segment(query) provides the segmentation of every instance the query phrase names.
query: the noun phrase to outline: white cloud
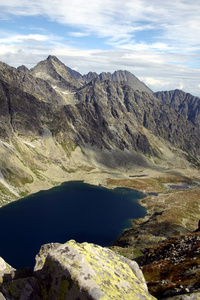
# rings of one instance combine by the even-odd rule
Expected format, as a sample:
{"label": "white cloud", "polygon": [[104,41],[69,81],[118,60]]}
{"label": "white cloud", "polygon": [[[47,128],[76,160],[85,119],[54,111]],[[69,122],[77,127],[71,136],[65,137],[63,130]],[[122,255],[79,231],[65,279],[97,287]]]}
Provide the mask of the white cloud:
{"label": "white cloud", "polygon": [[[43,24],[37,24],[31,27],[28,34],[15,32],[7,32],[1,27],[0,34],[0,60],[16,67],[23,64],[30,68],[50,54],[55,55],[67,65],[83,74],[93,70],[99,73],[103,71],[114,71],[120,69],[126,69],[141,79],[154,90],[182,88],[187,91],[200,96],[200,86],[199,82],[200,74],[199,36],[200,28],[200,20],[199,16],[200,6],[200,0],[170,0],[166,1],[154,0],[123,0],[90,0],[86,2],[82,0],[71,1],[67,0],[42,0],[38,1],[32,0],[0,0],[0,19],[9,19],[13,21],[15,16],[40,16],[50,21],[69,26],[67,34],[69,39],[59,33],[52,34],[47,28],[42,31]],[[90,36],[103,39],[108,50],[94,50],[90,44],[90,51],[86,44],[81,47],[73,42],[73,37],[80,37],[82,42],[87,35],[87,41]]]}
{"label": "white cloud", "polygon": [[[183,88],[185,92],[190,92],[191,94],[200,96],[200,86],[199,82],[200,74],[200,70],[179,64],[177,65],[177,62],[186,61],[187,57],[183,56],[164,54],[127,51],[123,50],[112,50],[108,51],[96,50],[80,50],[68,47],[66,45],[57,43],[59,44],[50,45],[49,48],[40,46],[40,47],[33,46],[31,49],[22,49],[20,45],[0,47],[0,60],[16,67],[23,64],[30,68],[34,67],[39,61],[46,59],[49,54],[55,55],[69,67],[76,70],[82,74],[86,74],[90,71],[94,71],[98,73],[104,72],[113,72],[117,70],[127,70],[131,72],[150,87],[153,91],[164,90],[170,90],[178,88]],[[166,62],[169,60],[176,63],[176,64]]]}
{"label": "white cloud", "polygon": [[169,86],[169,82],[164,81],[160,80],[150,77],[144,77],[143,80],[147,85],[153,87],[154,89],[160,87],[158,88],[162,88],[168,86]]}
{"label": "white cloud", "polygon": [[79,37],[84,37],[89,35],[89,33],[79,32],[70,32],[69,34],[70,36]]}
{"label": "white cloud", "polygon": [[[190,1],[180,0],[175,1],[173,0],[166,1],[154,0],[151,1],[147,0],[124,0],[122,5],[121,0],[88,0],[86,5],[85,1],[81,0],[72,1],[66,0],[41,0],[38,2],[34,0],[1,0],[1,14],[8,15],[41,15],[46,17],[53,21],[72,26],[78,29],[76,35],[80,35],[83,31],[100,37],[107,38],[107,42],[119,47],[123,46],[129,48],[132,46],[136,34],[140,32],[143,34],[148,30],[152,30],[152,37],[155,42],[149,41],[149,46],[152,50],[161,51],[185,52],[198,50],[197,46],[199,38],[200,22],[199,14],[200,8],[200,4],[199,0]],[[139,50],[147,48],[148,42],[144,43],[138,41],[135,49]],[[153,36],[158,30],[155,37]]]}
{"label": "white cloud", "polygon": [[28,41],[35,41],[39,42],[46,41],[50,40],[50,37],[46,35],[34,34],[23,35],[17,34],[11,34],[13,35],[9,35],[2,37],[0,37],[0,43],[3,44],[9,44],[22,43]]}

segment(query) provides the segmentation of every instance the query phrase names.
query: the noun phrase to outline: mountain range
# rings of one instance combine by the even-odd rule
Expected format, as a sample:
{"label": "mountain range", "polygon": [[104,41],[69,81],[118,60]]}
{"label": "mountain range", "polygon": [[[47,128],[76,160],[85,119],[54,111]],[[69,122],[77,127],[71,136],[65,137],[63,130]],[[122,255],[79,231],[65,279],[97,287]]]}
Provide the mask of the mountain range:
{"label": "mountain range", "polygon": [[46,189],[67,180],[84,179],[89,182],[97,184],[104,184],[107,177],[126,177],[149,174],[153,172],[184,171],[189,168],[198,168],[200,164],[200,99],[180,90],[168,91],[154,93],[142,82],[128,71],[117,71],[113,73],[104,73],[98,74],[91,72],[86,75],[82,75],[66,66],[54,56],[49,56],[46,60],[39,62],[34,68],[29,70],[24,66],[14,68],[0,61],[0,187],[1,205],[42,189]]}

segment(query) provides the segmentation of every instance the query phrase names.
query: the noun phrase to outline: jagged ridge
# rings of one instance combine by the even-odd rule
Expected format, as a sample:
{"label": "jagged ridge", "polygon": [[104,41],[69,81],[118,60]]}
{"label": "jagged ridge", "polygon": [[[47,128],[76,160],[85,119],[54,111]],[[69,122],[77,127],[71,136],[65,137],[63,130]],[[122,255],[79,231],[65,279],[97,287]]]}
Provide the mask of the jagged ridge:
{"label": "jagged ridge", "polygon": [[[1,165],[2,183],[8,183],[19,191],[27,192],[24,182],[35,183],[41,179],[51,186],[53,181],[63,182],[69,177],[70,169],[76,170],[80,167],[110,171],[131,172],[137,168],[146,168],[158,170],[164,170],[170,166],[180,167],[189,165],[185,159],[186,158],[195,166],[199,165],[198,157],[200,153],[198,98],[194,101],[190,100],[186,114],[175,108],[170,101],[164,101],[155,97],[150,90],[143,91],[144,84],[140,82],[133,88],[132,83],[140,81],[127,71],[118,71],[113,74],[103,73],[83,86],[79,81],[81,77],[67,67],[54,56],[49,56],[46,60],[39,63],[31,71],[23,67],[16,69],[2,63],[0,64],[1,126],[0,136],[2,140],[1,155]],[[12,157],[10,166],[4,159],[6,152]],[[59,178],[53,178],[49,171],[52,167],[56,173]],[[14,174],[18,174],[19,183],[13,182]],[[14,191],[11,186],[10,192]],[[73,154],[76,158],[72,159]]]}

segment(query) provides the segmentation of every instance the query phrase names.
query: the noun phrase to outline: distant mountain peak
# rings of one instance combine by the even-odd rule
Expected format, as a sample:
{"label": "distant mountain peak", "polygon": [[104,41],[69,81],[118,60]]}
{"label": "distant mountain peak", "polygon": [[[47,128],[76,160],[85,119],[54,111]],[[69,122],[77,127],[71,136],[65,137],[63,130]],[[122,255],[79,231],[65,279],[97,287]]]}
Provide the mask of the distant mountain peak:
{"label": "distant mountain peak", "polygon": [[[88,72],[88,74],[82,75],[78,72],[70,68],[61,62],[57,57],[53,55],[49,55],[46,60],[41,61],[36,67],[31,70],[33,75],[40,78],[50,81],[50,75],[55,79],[50,83],[56,85],[55,78],[60,76],[68,82],[68,86],[74,91],[82,86],[88,83],[93,79],[98,78],[102,81],[107,80],[113,81],[121,83],[123,82],[130,86],[133,90],[137,90],[141,92],[145,92],[153,94],[150,88],[147,86],[134,75],[130,72],[126,70],[119,70],[114,72],[113,74],[109,72],[103,72],[98,75],[97,73],[92,71]],[[56,73],[59,75],[57,77]],[[59,85],[61,84],[59,81]]]}
{"label": "distant mountain peak", "polygon": [[18,71],[29,72],[29,70],[26,66],[22,65],[21,67],[20,65],[17,69]]}
{"label": "distant mountain peak", "polygon": [[125,83],[130,86],[133,90],[137,90],[141,92],[146,92],[152,94],[154,94],[153,93],[149,87],[147,86],[135,76],[130,72],[126,70],[125,71],[121,70],[117,70],[119,71],[115,71],[113,74],[109,72],[103,72],[98,75],[96,72],[91,72],[91,70],[88,74],[81,76],[83,77],[76,77],[82,84],[86,84],[90,82],[92,80],[96,78],[98,78],[102,81],[107,80],[113,81],[121,83]]}
{"label": "distant mountain peak", "polygon": [[[47,178],[46,174],[50,174],[46,187],[56,181],[64,180],[66,173],[67,179],[72,170],[80,170],[85,162],[87,166],[100,170],[119,171],[131,174],[136,167],[144,169],[156,169],[161,166],[162,170],[187,168],[191,164],[198,168],[200,164],[200,103],[199,99],[178,90],[155,95],[138,79],[128,71],[104,72],[99,75],[95,71],[83,76],[68,68],[54,56],[50,56],[46,59],[38,63],[34,68],[27,72],[23,71],[24,67],[14,68],[0,62],[0,142],[2,141],[0,160],[2,173],[9,184],[16,186],[19,192],[25,177],[28,182],[38,183],[37,173],[41,174],[40,178]],[[11,159],[8,163],[8,154],[13,156],[13,161],[19,161],[15,169]],[[27,169],[23,168],[25,163]]]}
{"label": "distant mountain peak", "polygon": [[44,60],[38,63],[31,71],[31,73],[33,76],[41,78],[47,81],[51,86],[59,88],[63,90],[71,92],[75,92],[77,89],[81,87],[81,85],[79,81],[74,77],[73,76],[66,66],[55,56],[53,56],[49,55],[46,60]]}
{"label": "distant mountain peak", "polygon": [[49,55],[47,58],[47,60],[54,60],[59,61],[59,60],[56,56],[52,55]]}

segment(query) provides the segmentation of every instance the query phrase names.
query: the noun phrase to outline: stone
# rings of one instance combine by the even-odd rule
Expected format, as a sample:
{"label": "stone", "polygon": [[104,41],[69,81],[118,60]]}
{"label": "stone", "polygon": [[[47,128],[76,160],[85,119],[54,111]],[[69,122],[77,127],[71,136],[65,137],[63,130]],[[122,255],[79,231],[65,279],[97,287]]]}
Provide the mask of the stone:
{"label": "stone", "polygon": [[199,300],[200,298],[200,293],[190,293],[192,294],[185,295],[181,295],[175,296],[168,298],[163,298],[163,300]]}
{"label": "stone", "polygon": [[6,300],[6,299],[0,291],[0,300]]}
{"label": "stone", "polygon": [[34,267],[34,271],[38,271],[38,270],[42,269],[43,266],[45,262],[46,258],[49,253],[50,252],[54,249],[55,249],[61,244],[57,243],[50,243],[42,245],[38,254],[36,255],[35,260],[36,262]]}
{"label": "stone", "polygon": [[0,257],[0,284],[4,282],[12,280],[14,277],[15,272],[16,270],[7,263],[5,262],[3,258]]}
{"label": "stone", "polygon": [[40,284],[41,292],[41,297],[44,299],[77,299],[84,300],[88,299],[92,300],[107,299],[143,300],[148,299],[156,299],[149,294],[143,275],[137,263],[121,256],[106,248],[94,244],[84,243],[80,244],[73,240],[71,240],[66,243],[61,245],[50,251],[45,260],[43,268],[36,272],[37,277]]}
{"label": "stone", "polygon": [[26,277],[28,278],[24,278],[15,280],[5,283],[0,286],[0,292],[2,293],[6,300],[43,300],[40,296],[40,290],[37,279],[33,277]]}

